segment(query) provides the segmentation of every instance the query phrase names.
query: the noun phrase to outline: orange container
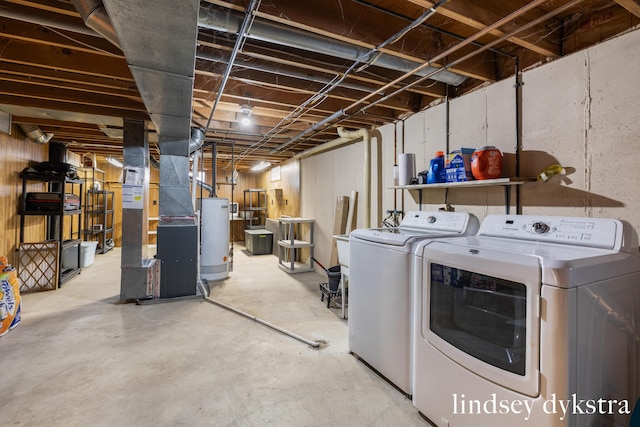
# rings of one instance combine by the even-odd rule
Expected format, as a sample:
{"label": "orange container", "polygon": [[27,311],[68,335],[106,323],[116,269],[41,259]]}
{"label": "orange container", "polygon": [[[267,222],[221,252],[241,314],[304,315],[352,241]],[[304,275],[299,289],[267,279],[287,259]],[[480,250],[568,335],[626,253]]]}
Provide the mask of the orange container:
{"label": "orange container", "polygon": [[475,150],[471,158],[471,168],[474,178],[478,180],[493,179],[500,178],[502,173],[502,154],[499,149],[493,146],[484,146]]}

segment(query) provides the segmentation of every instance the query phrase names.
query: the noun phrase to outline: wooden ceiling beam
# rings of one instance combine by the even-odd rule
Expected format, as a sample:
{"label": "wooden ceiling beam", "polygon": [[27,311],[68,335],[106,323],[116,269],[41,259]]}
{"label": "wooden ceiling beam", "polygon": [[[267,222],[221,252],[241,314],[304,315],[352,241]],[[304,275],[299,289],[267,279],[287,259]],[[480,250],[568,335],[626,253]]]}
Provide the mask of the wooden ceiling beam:
{"label": "wooden ceiling beam", "polygon": [[129,80],[134,81],[127,63],[124,59],[73,50],[26,42],[21,40],[9,40],[5,38],[0,38],[0,43],[4,44],[0,61],[9,63],[27,65],[52,70],[59,70],[76,73],[79,79],[84,75]]}
{"label": "wooden ceiling beam", "polygon": [[127,79],[86,75],[78,75],[77,73],[48,68],[43,68],[31,65],[15,63],[3,62],[0,58],[1,68],[3,73],[19,76],[26,79],[37,78],[54,82],[61,84],[82,85],[88,87],[93,87],[96,92],[104,91],[109,92],[114,91],[138,100],[140,97],[138,90],[132,77]]}
{"label": "wooden ceiling beam", "polygon": [[67,2],[58,0],[40,0],[36,1],[26,0],[4,0],[4,3],[13,4],[13,7],[20,7],[20,6],[42,12],[59,14],[68,17],[75,18],[75,22],[80,19],[78,14],[71,2]]}
{"label": "wooden ceiling beam", "polygon": [[[297,0],[279,0],[276,8],[263,7],[255,15],[261,18],[289,27],[305,31],[335,40],[368,49],[373,49],[393,34],[394,29],[400,29],[408,24],[404,19],[376,10],[368,10],[363,15],[361,7],[354,3],[341,4],[339,8],[332,8],[332,3],[328,2],[316,3],[316,8],[313,13],[309,13],[305,8],[300,8]],[[430,31],[419,27],[410,32],[399,42],[379,50],[380,52],[421,64],[437,54],[442,48],[440,41],[429,36]],[[226,2],[218,1],[207,1],[215,5],[236,10],[238,8]],[[459,67],[453,67],[448,70],[468,76],[474,75],[468,70],[464,70]],[[484,81],[496,79],[494,74],[474,76]],[[385,23],[384,27],[379,26],[381,22]],[[433,64],[437,67],[444,64]]]}
{"label": "wooden ceiling beam", "polygon": [[[242,97],[243,96],[249,97],[249,93],[257,94],[254,98],[258,104],[262,102],[277,101],[281,106],[288,105],[292,109],[308,100],[312,96],[324,88],[325,84],[316,82],[266,72],[244,69],[239,69],[232,73],[225,89],[225,94]],[[327,104],[338,103],[332,107],[327,107],[327,110],[339,109],[343,101],[352,102],[377,89],[381,86],[371,86],[368,91],[360,91],[339,86],[327,93]],[[381,108],[406,112],[412,110],[411,105],[416,93],[403,93],[379,105]],[[196,75],[196,81],[193,87],[199,90],[215,93],[220,86],[220,76],[212,73],[205,74],[199,71]],[[436,98],[432,96],[432,100]]]}
{"label": "wooden ceiling beam", "polygon": [[[368,49],[373,49],[378,45],[370,43],[367,43],[357,38],[348,37],[331,32],[321,27],[316,27],[304,24],[290,19],[283,14],[277,16],[258,12],[256,15],[277,23],[311,32],[320,35]],[[420,50],[425,53],[423,56],[416,56],[415,53],[411,54],[403,53],[387,47],[378,50],[381,52],[393,56],[415,62],[417,67],[439,52],[440,46],[434,45],[429,47],[422,46]],[[469,76],[473,74],[468,71],[456,66],[448,69],[452,72]],[[433,63],[433,67],[440,67],[447,64]],[[484,75],[481,79],[486,80],[491,79]],[[401,46],[405,44],[399,43]]]}
{"label": "wooden ceiling beam", "polygon": [[74,81],[61,81],[51,80],[47,78],[42,78],[36,75],[20,75],[8,74],[0,71],[0,81],[7,85],[14,84],[21,84],[25,86],[33,86],[34,88],[41,88],[45,90],[49,90],[54,89],[59,90],[77,91],[79,95],[90,96],[102,96],[115,99],[120,98],[124,100],[137,103],[141,107],[143,107],[143,102],[141,97],[137,93],[133,94],[129,91],[116,88],[112,88],[108,89],[84,84],[85,83]]}
{"label": "wooden ceiling beam", "polygon": [[[248,60],[255,60],[270,64],[275,68],[282,66],[289,67],[305,74],[316,73],[331,76],[344,76],[344,67],[340,67],[310,58],[305,58],[304,62],[297,58],[291,58],[291,54],[281,50],[269,49],[259,46],[246,43],[239,57]],[[352,73],[348,75],[345,81],[356,84],[369,85],[373,87],[380,87],[387,83],[390,79],[385,81],[371,73],[364,72],[362,73]],[[445,97],[446,88],[444,84],[439,82],[433,82],[425,87],[417,86],[409,89],[407,93],[416,93],[437,98],[441,98]],[[232,47],[209,42],[202,36],[198,41],[199,45],[205,47],[231,53]],[[207,66],[198,66],[197,64],[196,69],[205,70]]]}
{"label": "wooden ceiling beam", "polygon": [[639,18],[640,18],[640,1],[636,0],[613,0],[619,5],[624,8],[635,16]]}
{"label": "wooden ceiling beam", "polygon": [[41,25],[34,24],[7,18],[0,16],[0,37],[32,43],[55,47],[63,49],[72,49],[77,51],[118,58],[124,61],[124,56],[120,50],[101,37],[95,37],[67,31],[45,27]]}
{"label": "wooden ceiling beam", "polygon": [[[481,30],[497,21],[503,17],[493,11],[477,6],[470,2],[451,1],[438,8],[436,12],[441,15],[475,29]],[[511,37],[509,41],[524,48],[535,52],[546,57],[557,57],[561,55],[560,48],[560,43],[556,43],[551,40],[542,39],[532,30],[525,30],[516,37]],[[427,9],[434,5],[434,2],[427,0],[405,0]],[[496,37],[500,37],[509,32],[498,29],[494,29],[489,33]],[[504,16],[508,15],[511,12],[505,12]]]}
{"label": "wooden ceiling beam", "polygon": [[28,98],[43,100],[49,100],[74,104],[81,106],[85,105],[90,106],[100,106],[128,111],[146,112],[144,105],[140,100],[135,100],[110,94],[88,93],[88,91],[82,91],[65,87],[45,85],[34,82],[22,82],[3,79],[0,73],[0,81],[4,81],[0,88],[0,93]]}
{"label": "wooden ceiling beam", "polygon": [[4,104],[35,108],[75,112],[82,113],[143,120],[149,120],[148,113],[134,110],[125,110],[102,105],[92,105],[84,103],[72,103],[55,99],[48,99],[45,97],[35,97],[19,96],[12,93],[3,93],[0,87],[0,104]]}
{"label": "wooden ceiling beam", "polygon": [[[265,115],[282,119],[286,117],[300,105],[316,93],[314,90],[289,87],[289,91],[303,92],[299,94],[293,93],[282,94],[286,82],[281,79],[268,83],[262,80],[252,82],[248,78],[242,80],[242,76],[234,75],[229,81],[225,89],[225,94],[221,99],[227,103],[218,105],[217,115],[219,110],[232,110],[236,115],[239,111],[239,105],[249,104],[254,107],[254,116]],[[339,96],[342,91],[338,91],[335,95],[330,96],[321,103],[311,104],[310,111],[317,116],[318,121],[338,110],[342,109],[347,103],[359,98]],[[415,110],[416,100],[400,96],[395,103],[404,102],[406,105],[390,107],[391,102],[371,108],[371,113],[392,120],[401,114]],[[196,89],[194,89],[194,98],[207,101],[212,98],[219,85],[219,76],[211,77],[215,80],[208,80],[200,85],[198,76],[196,76]],[[434,98],[429,97],[427,102],[431,102]]]}

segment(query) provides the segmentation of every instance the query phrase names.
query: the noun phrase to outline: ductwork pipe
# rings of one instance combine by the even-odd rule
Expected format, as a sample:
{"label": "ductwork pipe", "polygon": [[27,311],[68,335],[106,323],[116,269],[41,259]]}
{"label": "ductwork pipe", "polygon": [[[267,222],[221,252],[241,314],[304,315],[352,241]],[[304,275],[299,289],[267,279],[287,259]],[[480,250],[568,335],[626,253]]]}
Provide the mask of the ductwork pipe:
{"label": "ductwork pipe", "polygon": [[54,135],[53,133],[44,133],[37,125],[29,124],[19,124],[20,127],[31,141],[38,144],[45,144],[49,142]]}
{"label": "ductwork pipe", "polygon": [[[201,148],[204,142],[204,138],[205,134],[203,129],[199,128],[192,128],[191,133],[191,138],[189,142],[189,154],[191,154],[200,148]],[[153,168],[158,169],[160,168],[160,164],[158,160],[157,160],[152,156],[150,156],[150,164]]]}
{"label": "ductwork pipe", "polygon": [[193,156],[192,169],[192,202],[195,211],[197,207],[196,199],[196,195],[197,185],[193,185],[194,181],[199,182],[197,178],[198,174],[198,165],[200,154],[199,150],[202,146],[204,142],[205,133],[204,129],[192,127],[191,130],[191,137],[189,143],[189,153]]}
{"label": "ductwork pipe", "polygon": [[191,130],[191,137],[189,143],[189,153],[192,154],[197,150],[201,148],[204,142],[205,138],[205,133],[204,129],[200,128],[193,127]]}
{"label": "ductwork pipe", "polygon": [[109,17],[101,0],[72,0],[72,4],[81,16],[86,25],[102,36],[118,48],[121,48],[119,40]]}
{"label": "ductwork pipe", "polygon": [[[21,10],[12,9],[5,1],[0,8],[0,16],[21,21],[44,26],[86,35],[94,37],[102,37],[84,24],[78,24],[67,22],[61,22],[53,18],[46,16],[32,14]],[[52,13],[51,16],[55,16]]]}
{"label": "ductwork pipe", "polygon": [[[349,60],[356,60],[369,53],[370,49],[345,42],[335,40],[306,31],[290,28],[261,19],[256,19],[251,27],[251,31],[248,37],[256,40],[260,40],[300,49],[311,51]],[[200,27],[233,34],[238,34],[242,20],[240,16],[232,12],[220,14],[218,9],[211,9],[207,7],[200,7],[198,22]],[[380,53],[375,59],[374,65],[380,67],[402,72],[407,72],[415,69],[419,63],[385,53]],[[455,86],[459,86],[466,80],[465,76],[449,71],[443,71],[434,76],[432,79]],[[417,75],[426,75],[436,70],[436,68],[430,67],[416,72]]]}

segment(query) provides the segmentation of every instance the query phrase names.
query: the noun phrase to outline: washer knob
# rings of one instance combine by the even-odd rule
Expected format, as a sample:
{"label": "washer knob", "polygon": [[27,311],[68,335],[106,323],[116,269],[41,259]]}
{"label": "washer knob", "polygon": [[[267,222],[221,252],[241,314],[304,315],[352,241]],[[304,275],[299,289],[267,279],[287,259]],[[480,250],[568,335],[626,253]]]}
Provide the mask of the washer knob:
{"label": "washer knob", "polygon": [[432,215],[430,215],[429,217],[428,215],[427,222],[431,224],[432,224],[436,222],[436,217]]}
{"label": "washer knob", "polygon": [[543,234],[549,231],[549,229],[550,229],[548,225],[542,222],[536,222],[532,225],[531,229],[534,234]]}

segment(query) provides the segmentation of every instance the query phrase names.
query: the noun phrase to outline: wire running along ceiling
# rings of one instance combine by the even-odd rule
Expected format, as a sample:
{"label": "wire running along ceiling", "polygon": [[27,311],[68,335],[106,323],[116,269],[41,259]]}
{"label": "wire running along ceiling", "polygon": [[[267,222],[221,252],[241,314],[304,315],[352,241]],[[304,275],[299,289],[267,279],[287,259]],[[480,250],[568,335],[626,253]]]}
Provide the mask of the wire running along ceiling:
{"label": "wire running along ceiling", "polygon": [[[514,76],[517,61],[522,70],[585,48],[635,27],[640,21],[640,8],[635,0],[534,0],[433,1],[421,0],[336,0],[304,3],[298,0],[200,1],[192,102],[191,125],[207,128],[206,143],[216,142],[218,167],[245,170],[262,160],[276,164],[306,150],[337,138],[336,127],[371,128],[398,121],[449,97],[458,97],[480,86]],[[75,151],[117,156],[121,154],[122,117],[149,120],[149,115],[121,50],[86,27],[71,1],[51,0],[36,2],[6,0],[0,4],[0,62],[0,109],[10,112],[15,123],[35,124]],[[251,107],[251,126],[241,126],[242,108]],[[161,34],[172,28],[169,21],[163,26],[143,29]],[[149,141],[157,148],[153,124]],[[205,159],[205,168],[211,168],[211,157]],[[235,165],[230,164],[233,144]]]}

